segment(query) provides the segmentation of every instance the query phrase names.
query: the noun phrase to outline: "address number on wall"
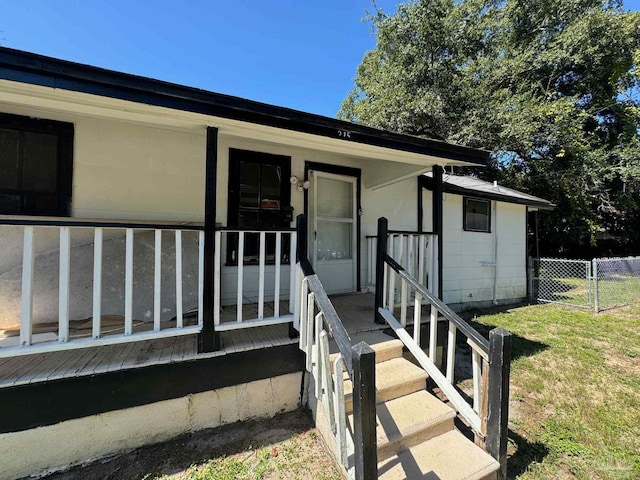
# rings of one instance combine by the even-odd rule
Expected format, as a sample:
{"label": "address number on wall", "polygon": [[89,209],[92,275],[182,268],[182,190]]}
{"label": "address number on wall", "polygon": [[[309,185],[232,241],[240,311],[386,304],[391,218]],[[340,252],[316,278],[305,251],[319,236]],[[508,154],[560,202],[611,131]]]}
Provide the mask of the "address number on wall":
{"label": "address number on wall", "polygon": [[351,131],[345,130],[338,130],[338,136],[341,138],[351,138]]}

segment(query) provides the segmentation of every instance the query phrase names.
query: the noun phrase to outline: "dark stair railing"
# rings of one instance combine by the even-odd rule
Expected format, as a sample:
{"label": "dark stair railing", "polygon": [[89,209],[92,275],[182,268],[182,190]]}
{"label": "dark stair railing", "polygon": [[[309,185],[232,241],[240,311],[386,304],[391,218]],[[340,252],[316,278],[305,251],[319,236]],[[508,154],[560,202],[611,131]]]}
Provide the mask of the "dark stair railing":
{"label": "dark stair railing", "polygon": [[[306,215],[298,215],[297,220],[297,260],[303,277],[307,280],[308,294],[313,294],[314,307],[321,314],[324,328],[336,343],[353,385],[353,406],[355,478],[359,480],[368,480],[377,478],[376,402],[375,379],[375,351],[363,341],[354,346],[345,328],[319,279],[313,269],[307,255],[308,236]],[[306,303],[308,298],[300,298],[299,304]],[[304,318],[300,318],[300,325],[308,320]],[[311,319],[315,316],[311,311]],[[336,400],[344,402],[344,398]]]}

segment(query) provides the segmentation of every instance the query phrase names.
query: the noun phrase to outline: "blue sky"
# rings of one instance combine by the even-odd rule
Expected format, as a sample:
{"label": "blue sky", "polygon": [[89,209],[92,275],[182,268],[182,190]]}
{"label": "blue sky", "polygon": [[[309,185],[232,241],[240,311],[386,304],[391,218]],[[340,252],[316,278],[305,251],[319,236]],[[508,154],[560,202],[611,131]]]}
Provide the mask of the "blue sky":
{"label": "blue sky", "polygon": [[[0,0],[0,45],[174,82],[334,117],[351,86],[357,66],[366,50],[376,46],[368,24],[360,21],[372,7],[371,0],[219,0],[147,1],[127,0]],[[394,10],[398,0],[377,0],[377,5],[389,13]],[[624,0],[625,9],[640,10],[640,0]]]}

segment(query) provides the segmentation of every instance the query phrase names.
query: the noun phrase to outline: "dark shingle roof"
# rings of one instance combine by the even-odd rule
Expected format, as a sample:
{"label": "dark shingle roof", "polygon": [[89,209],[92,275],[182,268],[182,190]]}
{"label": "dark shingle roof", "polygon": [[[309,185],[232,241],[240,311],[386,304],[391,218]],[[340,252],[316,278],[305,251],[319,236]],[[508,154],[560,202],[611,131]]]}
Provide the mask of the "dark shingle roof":
{"label": "dark shingle roof", "polygon": [[[497,184],[497,182],[492,183],[469,176],[461,176],[443,173],[444,192],[456,194],[506,202],[511,203],[521,204],[542,209],[552,210],[556,206],[550,201],[509,188]],[[427,188],[431,189],[432,181],[432,173],[425,174]]]}

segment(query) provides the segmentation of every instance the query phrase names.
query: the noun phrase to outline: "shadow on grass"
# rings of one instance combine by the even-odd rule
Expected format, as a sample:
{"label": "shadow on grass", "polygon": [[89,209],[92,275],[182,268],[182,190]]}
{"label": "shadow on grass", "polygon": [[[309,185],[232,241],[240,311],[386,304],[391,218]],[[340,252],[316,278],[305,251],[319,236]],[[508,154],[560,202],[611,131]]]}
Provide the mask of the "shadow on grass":
{"label": "shadow on grass", "polygon": [[[493,315],[507,312],[515,307],[529,305],[523,302],[523,304],[509,305],[494,307],[489,309],[475,310],[470,310],[460,313],[461,317],[466,321],[485,338],[489,339],[489,332],[498,326],[482,323],[475,320],[477,316]],[[512,332],[512,361],[522,357],[529,357],[547,349],[549,346],[544,343],[522,337]],[[466,344],[466,337],[460,336],[457,341],[458,347]]]}
{"label": "shadow on grass", "polygon": [[536,442],[531,442],[512,430],[509,430],[508,435],[510,447],[515,448],[515,452],[508,458],[507,467],[507,478],[514,479],[527,471],[528,467],[532,464],[542,462],[549,453],[549,450],[544,443]]}

